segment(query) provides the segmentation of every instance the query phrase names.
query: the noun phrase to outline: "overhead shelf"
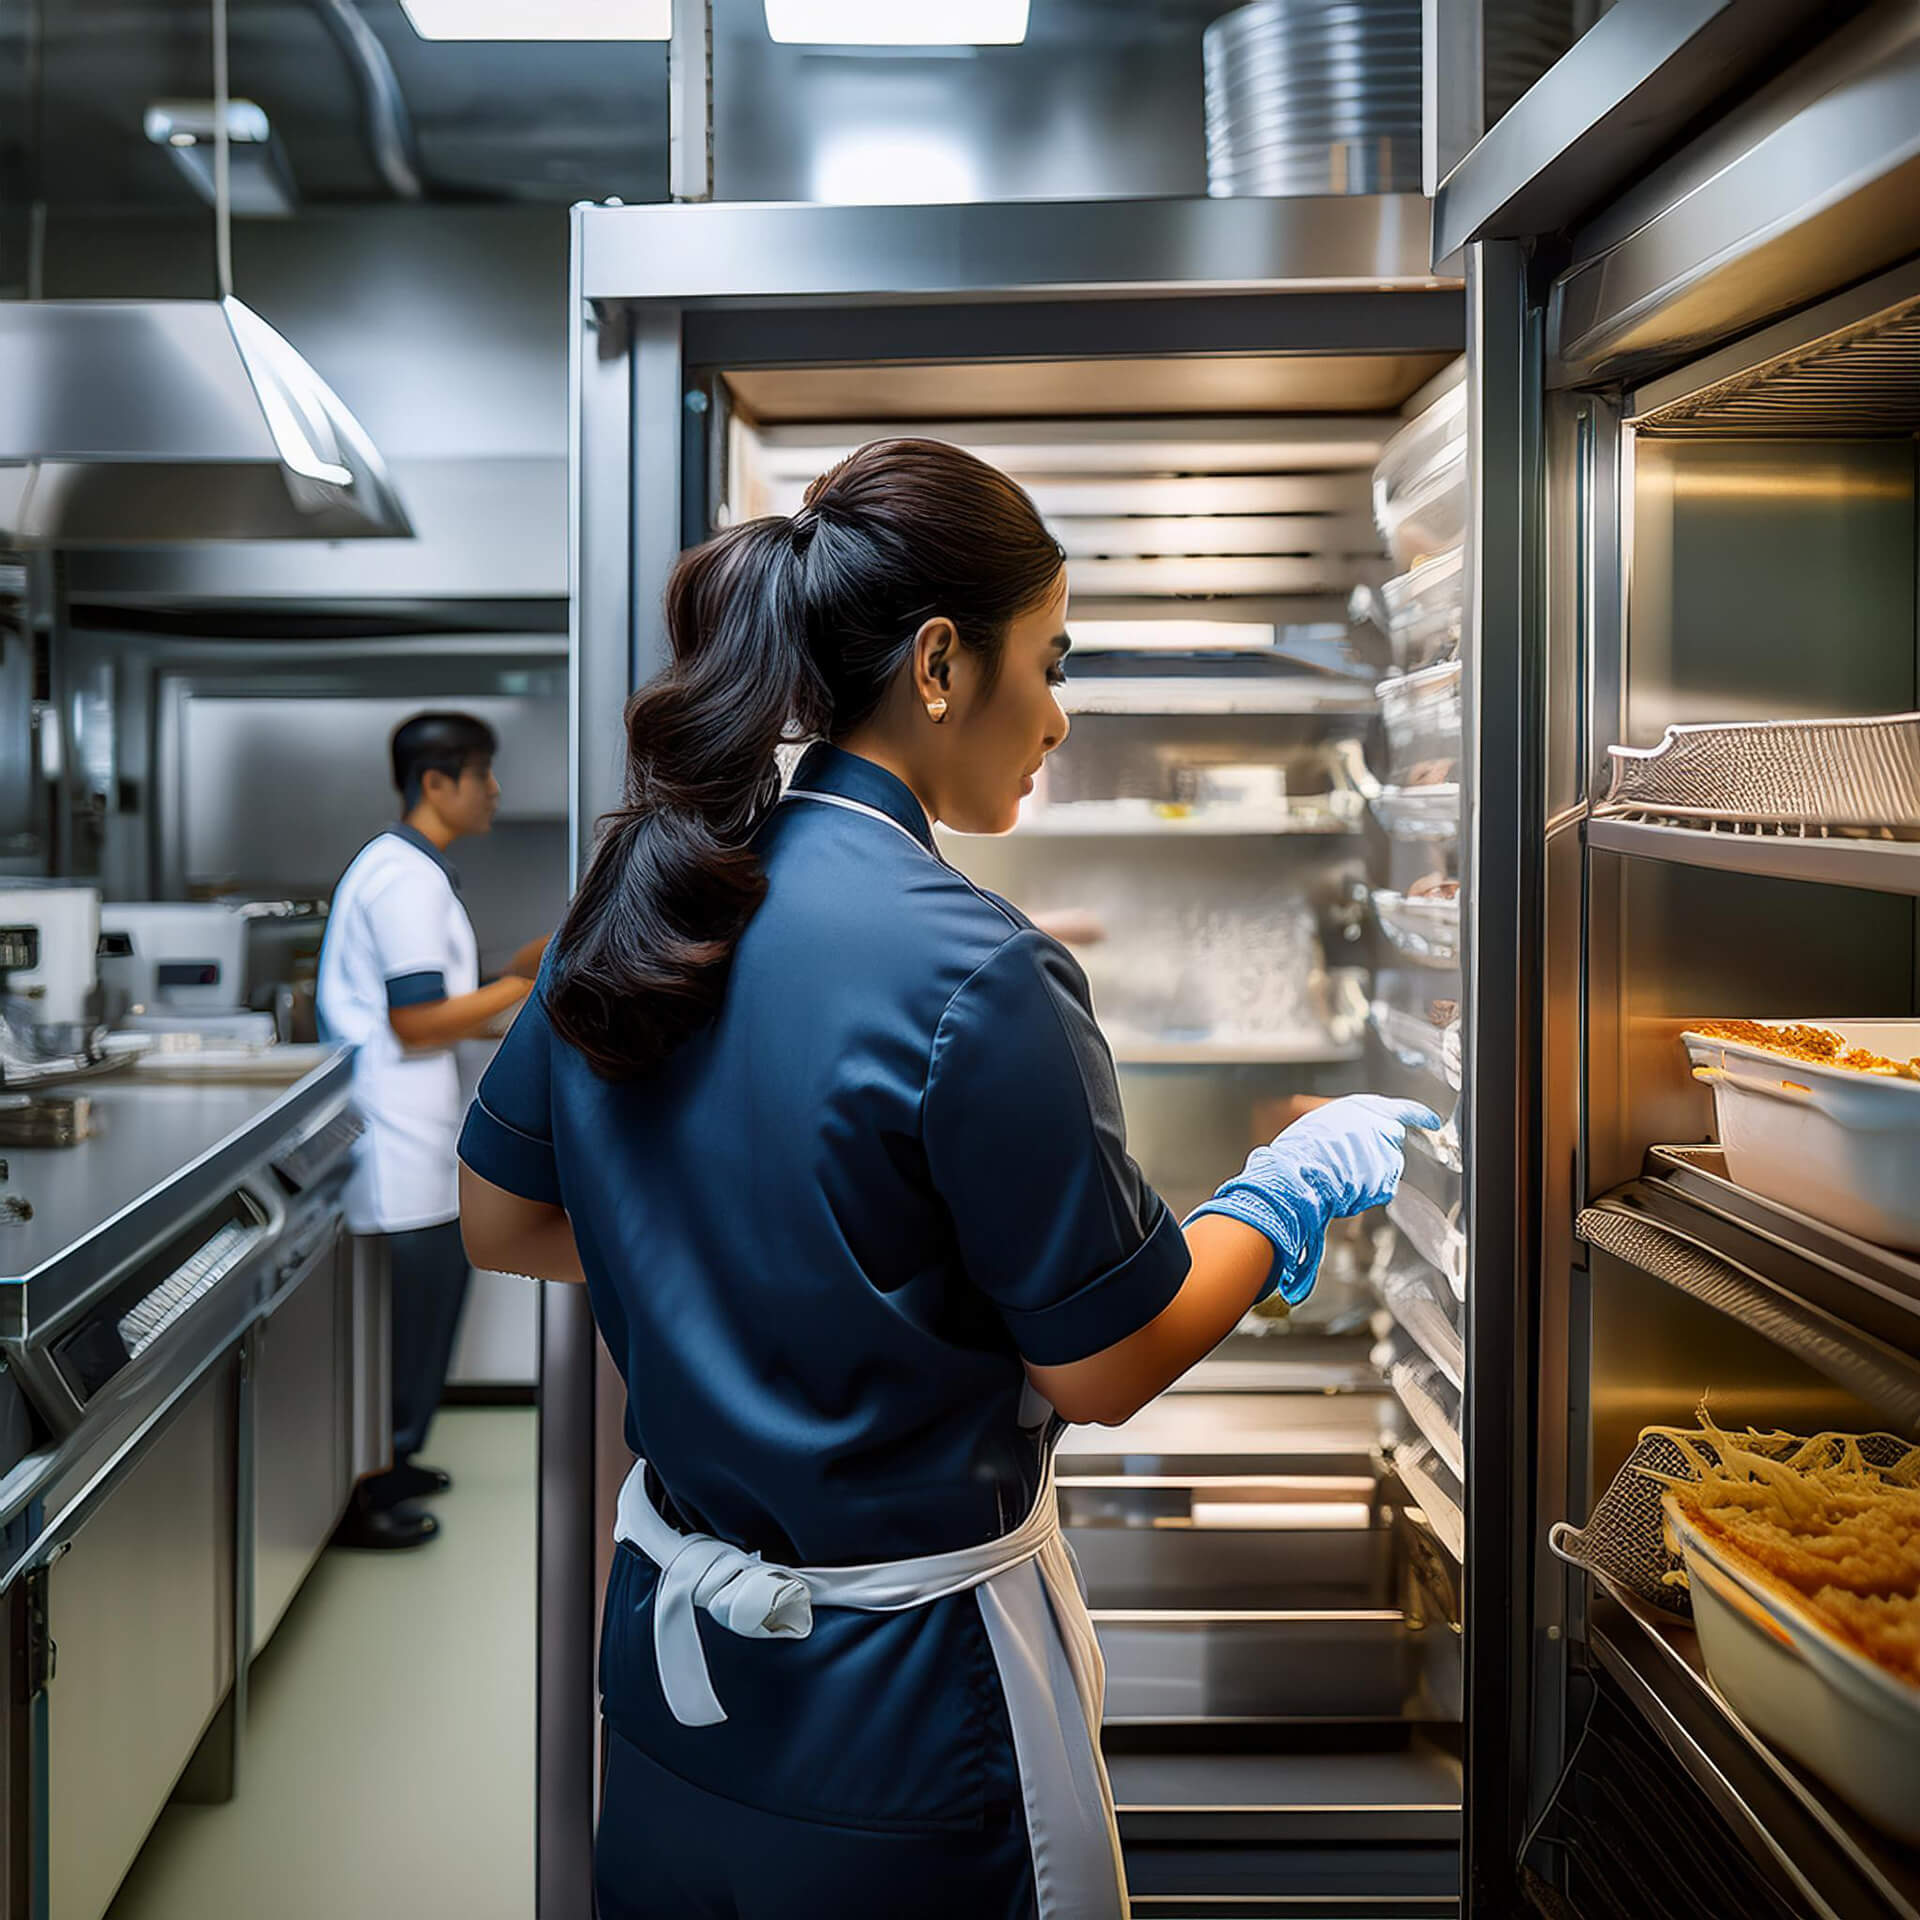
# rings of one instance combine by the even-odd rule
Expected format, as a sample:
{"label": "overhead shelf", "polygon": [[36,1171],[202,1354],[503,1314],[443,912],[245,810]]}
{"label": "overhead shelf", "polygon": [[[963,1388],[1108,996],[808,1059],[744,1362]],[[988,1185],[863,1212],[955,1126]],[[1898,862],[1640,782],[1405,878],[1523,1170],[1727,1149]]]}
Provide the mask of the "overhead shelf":
{"label": "overhead shelf", "polygon": [[1589,847],[1623,855],[1767,877],[1920,895],[1920,842],[1841,838],[1751,830],[1682,828],[1595,815],[1586,822]]}
{"label": "overhead shelf", "polygon": [[1870,1914],[1897,1920],[1920,1920],[1920,1857],[1885,1840],[1843,1807],[1825,1787],[1759,1739],[1725,1706],[1707,1677],[1693,1630],[1666,1621],[1602,1583],[1591,1612],[1591,1648],[1601,1668],[1617,1683],[1676,1760],[1708,1797],[1752,1857],[1799,1892],[1809,1912],[1835,1920]]}
{"label": "overhead shelf", "polygon": [[1162,716],[1236,714],[1264,715],[1373,714],[1376,701],[1371,687],[1362,683],[1307,675],[1251,675],[1233,678],[1195,674],[1191,677],[1083,676],[1071,679],[1061,691],[1061,705],[1068,714]]}
{"label": "overhead shelf", "polygon": [[1283,1066],[1351,1063],[1361,1057],[1358,1043],[1343,1044],[1327,1039],[1308,1039],[1296,1042],[1280,1040],[1158,1040],[1121,1037],[1111,1040],[1116,1065],[1152,1067],[1264,1065]]}
{"label": "overhead shelf", "polygon": [[[1138,838],[1350,837],[1361,832],[1361,816],[1319,809],[1268,810],[1212,808],[1175,816],[1157,812],[1148,803],[1082,802],[1034,809],[1024,814],[1010,835],[985,838]],[[984,836],[959,835],[941,828],[942,837],[971,841]]]}
{"label": "overhead shelf", "polygon": [[1715,1148],[1655,1146],[1649,1153],[1642,1177],[1600,1200],[1580,1217],[1581,1236],[1615,1257],[1733,1316],[1911,1428],[1920,1429],[1920,1260],[1866,1243],[1736,1186],[1725,1177],[1724,1160]]}

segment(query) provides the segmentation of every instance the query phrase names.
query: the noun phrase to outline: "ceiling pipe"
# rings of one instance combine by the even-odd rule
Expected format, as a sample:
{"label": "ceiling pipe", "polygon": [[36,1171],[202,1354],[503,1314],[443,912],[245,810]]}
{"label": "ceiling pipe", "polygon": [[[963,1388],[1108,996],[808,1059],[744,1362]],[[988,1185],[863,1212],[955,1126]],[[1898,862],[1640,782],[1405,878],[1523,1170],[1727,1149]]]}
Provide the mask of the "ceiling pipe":
{"label": "ceiling pipe", "polygon": [[335,38],[352,69],[361,96],[365,126],[372,159],[385,184],[396,198],[416,202],[426,197],[425,180],[409,111],[387,51],[353,0],[310,0],[312,7]]}

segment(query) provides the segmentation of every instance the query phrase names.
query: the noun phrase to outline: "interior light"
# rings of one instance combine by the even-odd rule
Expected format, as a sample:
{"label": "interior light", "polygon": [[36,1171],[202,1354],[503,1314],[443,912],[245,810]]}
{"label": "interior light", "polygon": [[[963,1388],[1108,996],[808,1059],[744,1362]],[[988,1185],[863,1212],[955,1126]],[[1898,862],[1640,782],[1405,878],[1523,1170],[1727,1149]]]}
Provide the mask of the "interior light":
{"label": "interior light", "polygon": [[970,201],[980,199],[980,181],[973,156],[964,145],[946,133],[929,129],[853,129],[832,133],[822,141],[815,161],[812,198],[822,203],[847,205],[932,204]]}
{"label": "interior light", "polygon": [[955,46],[1019,44],[1026,39],[1030,0],[764,0],[769,36],[777,43],[864,46]]}
{"label": "interior light", "polygon": [[402,8],[415,32],[423,39],[439,41],[666,41],[671,33],[671,0],[401,0]]}
{"label": "interior light", "polygon": [[1201,620],[1069,620],[1076,653],[1112,652],[1271,651],[1277,638],[1274,624]]}

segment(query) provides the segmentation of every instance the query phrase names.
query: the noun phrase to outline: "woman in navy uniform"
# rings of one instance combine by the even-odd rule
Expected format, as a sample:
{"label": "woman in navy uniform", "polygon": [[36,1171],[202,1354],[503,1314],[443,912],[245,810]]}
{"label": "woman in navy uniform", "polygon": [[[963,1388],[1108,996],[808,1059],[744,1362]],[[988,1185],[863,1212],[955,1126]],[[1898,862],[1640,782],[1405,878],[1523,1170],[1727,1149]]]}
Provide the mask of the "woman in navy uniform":
{"label": "woman in navy uniform", "polygon": [[[621,1497],[599,1676],[609,1753],[595,1863],[601,1920],[940,1920],[1113,1920],[1128,1907],[1099,1748],[1100,1658],[1056,1520],[1050,1453],[1065,1421],[1121,1422],[1216,1345],[1259,1297],[1310,1288],[1328,1220],[1384,1201],[1399,1178],[1404,1125],[1438,1123],[1424,1108],[1358,1095],[1287,1129],[1183,1228],[1127,1158],[1115,1075],[1078,967],[1060,945],[941,860],[931,824],[1003,832],[1068,723],[1055,695],[1067,646],[1064,556],[1022,490],[952,446],[901,439],[868,446],[814,484],[800,514],[742,523],[682,557],[666,591],[673,665],[629,704],[627,791],[525,1008],[483,1082],[461,1138],[463,1228],[476,1264],[587,1283],[598,1323],[626,1381],[635,1469]],[[775,749],[794,738],[814,740],[783,795]]]}

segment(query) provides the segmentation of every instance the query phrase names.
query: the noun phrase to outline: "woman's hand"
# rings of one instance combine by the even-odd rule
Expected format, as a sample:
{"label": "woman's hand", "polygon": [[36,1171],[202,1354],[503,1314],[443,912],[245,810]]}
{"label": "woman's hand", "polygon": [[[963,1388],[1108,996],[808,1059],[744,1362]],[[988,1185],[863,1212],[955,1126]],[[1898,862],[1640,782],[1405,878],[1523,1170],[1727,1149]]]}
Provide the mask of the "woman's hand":
{"label": "woman's hand", "polygon": [[1440,1127],[1440,1118],[1420,1104],[1360,1094],[1317,1106],[1251,1155],[1245,1169],[1185,1223],[1193,1269],[1174,1300],[1147,1326],[1096,1355],[1064,1365],[1026,1367],[1035,1386],[1069,1421],[1120,1425],[1219,1344],[1252,1305],[1278,1288],[1294,1303],[1311,1291],[1330,1221],[1382,1203],[1395,1192],[1404,1163],[1404,1136],[1407,1126]]}
{"label": "woman's hand", "polygon": [[1439,1129],[1442,1119],[1420,1103],[1371,1095],[1350,1095],[1315,1108],[1251,1154],[1242,1172],[1223,1186],[1194,1216],[1221,1215],[1251,1227],[1269,1240],[1275,1255],[1263,1294],[1278,1289],[1291,1304],[1304,1298],[1317,1272],[1329,1223],[1382,1204],[1394,1194],[1403,1171],[1405,1130],[1411,1126]]}

